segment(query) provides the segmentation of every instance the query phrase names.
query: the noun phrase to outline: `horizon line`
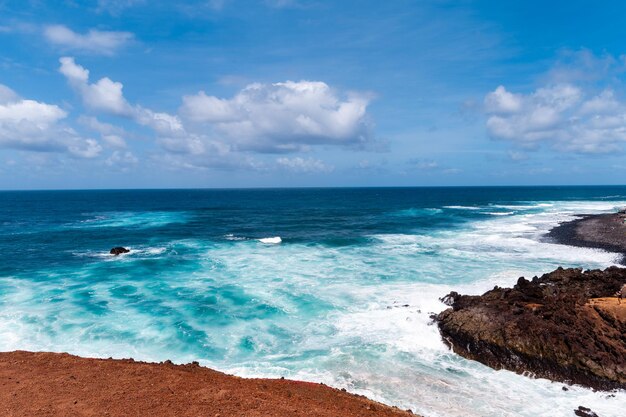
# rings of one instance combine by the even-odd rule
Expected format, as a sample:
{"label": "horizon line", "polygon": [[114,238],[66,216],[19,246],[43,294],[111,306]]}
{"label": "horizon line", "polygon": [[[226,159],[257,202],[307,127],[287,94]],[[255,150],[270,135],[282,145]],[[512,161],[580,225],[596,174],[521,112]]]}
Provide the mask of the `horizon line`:
{"label": "horizon line", "polygon": [[15,192],[36,192],[69,191],[179,191],[203,191],[213,190],[217,191],[253,190],[289,190],[320,189],[407,189],[430,188],[560,188],[593,187],[597,188],[608,187],[626,187],[626,184],[545,184],[541,185],[533,184],[511,185],[409,185],[405,186],[401,185],[377,186],[269,186],[247,187],[170,187],[160,188],[156,187],[136,188],[47,188],[0,189],[0,193]]}

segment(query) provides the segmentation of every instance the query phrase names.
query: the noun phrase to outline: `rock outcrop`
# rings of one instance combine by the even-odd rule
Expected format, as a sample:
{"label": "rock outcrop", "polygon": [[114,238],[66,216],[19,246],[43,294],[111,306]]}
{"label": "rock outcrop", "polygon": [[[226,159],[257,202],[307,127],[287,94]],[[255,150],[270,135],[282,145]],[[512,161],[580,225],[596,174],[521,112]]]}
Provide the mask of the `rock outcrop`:
{"label": "rock outcrop", "polygon": [[130,252],[130,250],[126,248],[122,247],[115,247],[111,249],[109,253],[116,256],[122,254]]}
{"label": "rock outcrop", "polygon": [[469,296],[452,293],[441,299],[452,307],[439,314],[437,320],[442,336],[455,352],[467,358],[479,361],[496,369],[505,369],[563,382],[579,384],[597,389],[607,390],[626,387],[626,303],[619,304],[615,294],[626,282],[626,269],[611,267],[604,270],[558,269],[539,278],[535,277],[530,281],[521,277],[513,288],[495,288],[480,296]]}

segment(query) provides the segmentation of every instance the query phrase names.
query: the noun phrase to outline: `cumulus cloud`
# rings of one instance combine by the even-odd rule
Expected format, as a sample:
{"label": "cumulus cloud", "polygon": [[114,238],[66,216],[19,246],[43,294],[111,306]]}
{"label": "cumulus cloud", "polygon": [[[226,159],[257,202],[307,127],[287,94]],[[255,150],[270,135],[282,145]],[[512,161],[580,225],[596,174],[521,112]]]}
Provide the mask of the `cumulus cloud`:
{"label": "cumulus cloud", "polygon": [[561,151],[584,153],[606,153],[619,150],[626,140],[626,105],[617,99],[613,90],[606,89],[597,94],[587,94],[582,87],[567,83],[561,83],[540,88],[529,94],[513,94],[501,85],[485,97],[485,107],[488,117],[486,123],[487,131],[492,138],[510,141],[523,148],[532,149],[547,144]]}
{"label": "cumulus cloud", "polygon": [[92,29],[83,34],[75,32],[63,25],[51,25],[44,28],[44,37],[50,43],[64,50],[78,51],[104,55],[112,55],[119,49],[133,39],[134,35],[130,32],[112,31],[103,31]]}
{"label": "cumulus cloud", "polygon": [[95,83],[89,84],[89,71],[83,67],[75,63],[74,57],[62,57],[60,60],[61,66],[59,70],[66,78],[73,89],[79,93],[85,105],[90,108],[107,112],[118,115],[130,116],[133,110],[123,96],[123,86],[120,82],[115,82],[106,77],[102,78]]}
{"label": "cumulus cloud", "polygon": [[303,159],[305,158],[297,157],[291,158],[281,157],[276,160],[278,166],[293,172],[302,173],[328,173],[333,171],[334,167],[327,165],[323,161],[312,158]]}
{"label": "cumulus cloud", "polygon": [[150,127],[160,135],[172,137],[182,136],[186,134],[183,125],[178,116],[160,112],[156,112],[138,105],[131,105],[125,98],[123,92],[123,84],[104,77],[94,83],[89,83],[89,71],[76,63],[74,57],[63,57],[59,60],[61,64],[59,70],[66,78],[71,86],[80,96],[85,106],[93,110],[105,112],[109,114],[131,118],[141,125]]}
{"label": "cumulus cloud", "polygon": [[91,158],[97,156],[101,149],[97,141],[90,139],[82,139],[71,129],[61,124],[61,121],[67,117],[67,113],[56,105],[21,98],[8,87],[0,85],[0,147],[13,149],[46,152],[66,152],[74,156],[82,158]]}
{"label": "cumulus cloud", "polygon": [[264,152],[287,152],[305,149],[309,145],[362,145],[370,139],[370,129],[366,111],[370,100],[368,96],[363,94],[349,94],[343,99],[324,82],[304,81],[296,82],[288,81],[283,83],[265,84],[256,83],[248,85],[233,97],[226,99],[208,95],[202,91],[195,95],[184,97],[180,113],[188,122],[210,127],[216,135],[224,138],[237,149]]}
{"label": "cumulus cloud", "polygon": [[[341,95],[322,82],[303,81],[268,84],[249,84],[232,98],[219,98],[202,92],[184,97],[178,114],[159,112],[128,102],[124,96],[123,84],[105,77],[94,82],[90,80],[90,72],[71,57],[61,57],[59,71],[65,76],[73,90],[77,92],[86,107],[96,112],[127,118],[154,131],[156,143],[171,156],[168,161],[175,162],[178,167],[190,166],[202,168],[268,170],[278,168],[298,172],[330,172],[333,168],[314,158],[279,158],[274,165],[251,158],[246,152],[281,153],[309,150],[316,145],[330,146],[334,145],[362,149],[374,144],[367,112],[370,96],[354,93]],[[127,145],[123,133],[93,117],[83,116],[78,122],[101,135],[102,144],[110,148],[124,149]]]}

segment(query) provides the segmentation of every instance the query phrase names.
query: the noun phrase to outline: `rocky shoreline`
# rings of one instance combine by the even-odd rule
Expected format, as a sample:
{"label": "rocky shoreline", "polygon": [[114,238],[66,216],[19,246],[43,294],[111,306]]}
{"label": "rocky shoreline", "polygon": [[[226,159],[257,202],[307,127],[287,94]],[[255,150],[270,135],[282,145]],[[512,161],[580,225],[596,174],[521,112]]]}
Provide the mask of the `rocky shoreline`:
{"label": "rocky shoreline", "polygon": [[66,354],[16,351],[0,353],[0,414],[14,417],[73,416],[124,416],[147,417],[158,416],[195,417],[199,416],[222,417],[290,417],[294,416],[335,417],[401,417],[416,416],[410,412],[378,403],[366,398],[320,384],[280,379],[252,379],[240,378],[202,367],[197,364],[175,365],[168,361],[161,363],[146,363],[131,360],[95,359],[83,358]]}
{"label": "rocky shoreline", "polygon": [[[495,288],[480,296],[467,296],[453,292],[441,299],[451,307],[435,317],[444,341],[457,353],[469,359],[476,360],[496,369],[507,369],[519,373],[569,383],[573,383],[601,390],[626,389],[626,303],[616,296],[626,284],[626,268],[611,267],[605,270],[558,269],[550,273],[527,280],[521,276],[513,288]],[[584,215],[575,220],[558,225],[545,236],[548,241],[565,245],[601,249],[622,254],[621,263],[626,265],[626,211],[622,210],[616,213],[596,215]]]}
{"label": "rocky shoreline", "polygon": [[601,390],[626,389],[626,302],[620,303],[615,295],[626,282],[626,268],[611,267],[604,270],[558,269],[548,274],[527,280],[521,276],[513,288],[495,288],[480,296],[461,295],[453,292],[442,299],[450,308],[437,315],[436,320],[445,342],[457,353],[467,358],[479,361],[496,369],[507,369],[518,373],[581,385]]}
{"label": "rocky shoreline", "polygon": [[549,241],[570,246],[594,248],[601,249],[622,254],[620,263],[626,265],[626,212],[623,210],[617,213],[594,215],[583,215],[575,220],[563,223],[555,227],[546,235],[546,239]]}

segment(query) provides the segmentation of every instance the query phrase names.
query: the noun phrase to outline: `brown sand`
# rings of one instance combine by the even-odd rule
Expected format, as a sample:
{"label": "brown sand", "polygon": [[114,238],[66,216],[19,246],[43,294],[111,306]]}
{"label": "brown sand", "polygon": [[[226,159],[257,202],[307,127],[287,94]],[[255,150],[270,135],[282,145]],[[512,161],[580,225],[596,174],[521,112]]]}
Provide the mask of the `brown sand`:
{"label": "brown sand", "polygon": [[322,417],[411,416],[415,415],[367,399],[319,384],[286,380],[248,379],[235,377],[193,364],[182,365],[146,363],[129,360],[87,359],[66,354],[17,352],[0,353],[0,415],[13,417],[66,416],[112,416],[155,417],[159,416],[196,417],[251,417],[264,416],[273,417],[318,416]]}

